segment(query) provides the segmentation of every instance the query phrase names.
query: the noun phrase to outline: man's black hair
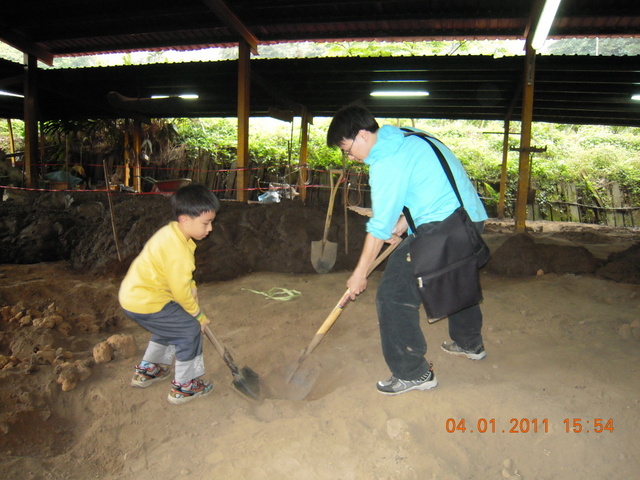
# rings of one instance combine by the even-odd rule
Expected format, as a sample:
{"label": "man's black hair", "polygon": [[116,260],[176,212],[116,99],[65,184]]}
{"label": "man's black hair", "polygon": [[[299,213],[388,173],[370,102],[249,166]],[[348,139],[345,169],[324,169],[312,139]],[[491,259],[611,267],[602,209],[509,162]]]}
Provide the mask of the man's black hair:
{"label": "man's black hair", "polygon": [[220,202],[216,196],[206,187],[200,184],[190,184],[179,189],[170,197],[170,201],[174,217],[176,219],[181,215],[186,215],[190,217],[195,218],[207,212],[218,212],[220,208]]}
{"label": "man's black hair", "polygon": [[337,111],[332,120],[327,133],[327,146],[332,147],[339,146],[342,141],[349,139],[354,139],[360,130],[366,130],[375,133],[380,128],[375,118],[367,108],[359,104],[354,103],[346,106]]}

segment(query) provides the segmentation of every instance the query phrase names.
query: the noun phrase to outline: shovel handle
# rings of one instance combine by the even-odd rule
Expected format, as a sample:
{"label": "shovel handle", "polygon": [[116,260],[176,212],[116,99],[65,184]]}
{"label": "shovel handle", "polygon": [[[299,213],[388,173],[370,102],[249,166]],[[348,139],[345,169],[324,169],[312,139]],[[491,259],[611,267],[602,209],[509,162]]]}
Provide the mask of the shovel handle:
{"label": "shovel handle", "polygon": [[225,353],[225,349],[224,347],[218,340],[210,329],[208,325],[204,327],[204,332],[207,337],[213,345],[217,352],[218,352],[223,358]]}
{"label": "shovel handle", "polygon": [[[304,356],[308,355],[320,342],[326,333],[331,327],[351,300],[350,295],[350,290],[347,289],[331,312],[317,331],[314,337],[303,353]],[[367,278],[375,268],[387,258],[400,243],[400,238],[396,236],[396,241],[394,244],[390,244],[376,259],[369,268],[367,274]]]}
{"label": "shovel handle", "polygon": [[[323,237],[323,247],[326,242],[328,237],[329,227],[331,223],[332,216],[335,199],[338,190],[343,177],[343,170],[330,170],[329,172],[331,193],[326,217],[325,222],[325,227]],[[333,175],[336,173],[340,174],[338,178],[334,185]]]}
{"label": "shovel handle", "polygon": [[[347,289],[336,305],[319,328],[311,341],[301,353],[286,379],[287,383],[289,383],[300,366],[304,361],[314,350],[351,300],[350,295],[350,290]],[[392,253],[399,244],[401,239],[394,235],[395,242],[387,247],[376,259],[368,269],[367,278],[373,270]]]}
{"label": "shovel handle", "polygon": [[394,243],[389,245],[384,251],[380,253],[374,262],[372,263],[367,272],[367,277],[395,250],[402,240],[399,236],[393,234]]}
{"label": "shovel handle", "polygon": [[230,369],[234,375],[238,374],[239,370],[232,357],[230,353],[222,344],[216,337],[207,325],[204,328],[204,332],[216,350]]}

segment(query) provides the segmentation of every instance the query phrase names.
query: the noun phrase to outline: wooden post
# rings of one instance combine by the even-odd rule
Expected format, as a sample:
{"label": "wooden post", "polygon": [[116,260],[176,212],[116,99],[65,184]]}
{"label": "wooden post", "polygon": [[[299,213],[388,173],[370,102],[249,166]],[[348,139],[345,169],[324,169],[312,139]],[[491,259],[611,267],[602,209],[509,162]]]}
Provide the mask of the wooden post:
{"label": "wooden post", "polygon": [[616,210],[623,207],[624,200],[624,196],[620,187],[619,183],[613,182],[611,185],[611,192],[612,206],[614,210],[612,214],[614,221],[614,226],[625,226],[625,218],[623,213],[621,213],[621,210]]}
{"label": "wooden post", "polygon": [[124,167],[123,184],[126,186],[131,186],[131,176],[130,165],[131,161],[130,148],[130,133],[129,135],[130,120],[125,118],[124,123],[124,140],[123,153]]}
{"label": "wooden post", "polygon": [[[8,118],[7,121],[9,139],[10,153],[11,155],[15,154],[15,143],[13,133],[12,122],[10,118]],[[15,158],[13,155],[11,158],[11,165],[15,167]]]}
{"label": "wooden post", "polygon": [[69,173],[70,165],[70,137],[69,139],[70,134],[68,131],[65,135],[65,175],[66,189],[70,188],[69,181],[70,171]]}
{"label": "wooden post", "polygon": [[524,75],[522,116],[521,137],[519,152],[519,173],[517,194],[516,198],[515,221],[515,232],[524,232],[526,229],[526,220],[527,200],[529,192],[530,166],[530,153],[532,118],[534,86],[535,60],[535,52],[532,48],[529,41],[527,41]]}
{"label": "wooden post", "polygon": [[508,119],[504,124],[503,148],[502,157],[501,178],[500,182],[499,203],[498,201],[497,214],[499,219],[504,219],[506,189],[507,177],[507,168],[509,145],[509,137],[510,123]]}
{"label": "wooden post", "polygon": [[250,99],[250,52],[249,45],[244,41],[239,41],[239,48],[238,71],[238,95],[237,116],[238,120],[237,147],[237,154],[236,199],[242,202],[248,202],[248,182],[249,174],[247,170],[249,155],[248,137],[249,127]]}
{"label": "wooden post", "polygon": [[578,200],[577,189],[575,184],[566,184],[566,193],[569,204],[568,209],[569,220],[575,222],[581,222],[579,207],[577,205]]}
{"label": "wooden post", "polygon": [[31,188],[36,186],[37,182],[32,169],[32,165],[38,163],[38,131],[37,108],[37,85],[36,81],[37,63],[37,58],[29,54],[25,54],[25,72],[24,95],[25,146],[24,169],[25,174],[26,186]]}
{"label": "wooden post", "polygon": [[301,139],[299,165],[299,182],[300,198],[303,204],[306,204],[306,200],[307,192],[306,187],[308,180],[308,163],[307,159],[308,153],[308,126],[310,122],[309,119],[307,109],[303,107],[303,111],[301,117]]}
{"label": "wooden post", "polygon": [[141,192],[142,190],[140,158],[141,148],[141,129],[142,129],[140,120],[134,120],[134,129],[133,144],[134,148],[133,157],[133,187],[136,192]]}

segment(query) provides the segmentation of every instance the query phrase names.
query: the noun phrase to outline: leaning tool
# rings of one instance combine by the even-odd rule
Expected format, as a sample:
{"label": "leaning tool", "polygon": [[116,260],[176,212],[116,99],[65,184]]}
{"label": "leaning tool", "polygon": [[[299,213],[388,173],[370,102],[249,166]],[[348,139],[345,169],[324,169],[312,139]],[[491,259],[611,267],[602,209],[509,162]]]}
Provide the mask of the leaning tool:
{"label": "leaning tool", "polygon": [[261,393],[260,380],[258,374],[249,367],[238,368],[233,359],[230,353],[215,336],[208,326],[205,325],[204,332],[215,348],[232,372],[233,378],[232,385],[238,392],[253,401],[262,401]]}
{"label": "leaning tool", "polygon": [[[317,346],[351,300],[350,295],[350,291],[348,288],[331,312],[317,331],[312,340],[304,350],[303,350],[287,376],[286,383],[290,383],[294,375],[301,365]],[[391,244],[381,253],[378,256],[367,272],[367,278],[374,269],[388,257],[401,241],[400,237],[395,237],[395,242]]]}
{"label": "leaning tool", "polygon": [[[322,274],[327,273],[332,269],[335,263],[337,254],[337,243],[328,241],[328,235],[330,227],[334,205],[336,195],[342,181],[344,174],[342,170],[330,170],[329,174],[331,189],[330,194],[330,198],[325,221],[324,233],[321,241],[313,241],[311,244],[311,259],[313,267],[317,272]],[[339,174],[338,178],[334,185],[333,174]]]}

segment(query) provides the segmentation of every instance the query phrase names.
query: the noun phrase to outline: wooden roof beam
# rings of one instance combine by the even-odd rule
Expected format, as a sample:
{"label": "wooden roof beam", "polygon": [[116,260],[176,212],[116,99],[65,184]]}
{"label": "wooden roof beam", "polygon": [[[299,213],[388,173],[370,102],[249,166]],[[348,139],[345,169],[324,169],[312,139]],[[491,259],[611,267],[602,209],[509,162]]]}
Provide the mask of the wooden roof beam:
{"label": "wooden roof beam", "polygon": [[49,66],[53,66],[54,55],[50,52],[30,42],[22,41],[14,37],[8,32],[3,29],[0,32],[0,40],[14,48],[26,54],[31,55]]}
{"label": "wooden roof beam", "polygon": [[230,28],[243,38],[250,48],[251,53],[258,55],[258,39],[229,8],[223,0],[203,0],[206,5]]}

